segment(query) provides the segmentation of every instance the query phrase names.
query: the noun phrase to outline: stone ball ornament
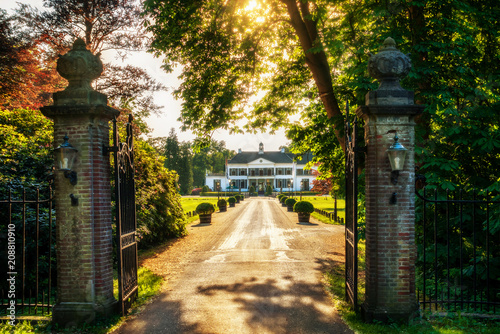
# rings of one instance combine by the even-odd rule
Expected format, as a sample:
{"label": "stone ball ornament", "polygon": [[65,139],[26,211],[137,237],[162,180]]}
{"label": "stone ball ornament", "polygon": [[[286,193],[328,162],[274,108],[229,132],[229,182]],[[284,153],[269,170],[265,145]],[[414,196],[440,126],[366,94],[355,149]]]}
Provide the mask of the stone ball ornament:
{"label": "stone ball ornament", "polygon": [[409,55],[405,55],[396,48],[396,44],[393,38],[387,37],[378,53],[374,55],[370,54],[370,58],[368,64],[368,71],[370,76],[377,79],[380,83],[378,90],[392,89],[390,90],[398,89],[402,89],[399,84],[399,80],[407,75],[411,68],[411,61]]}
{"label": "stone ball ornament", "polygon": [[63,55],[59,55],[59,58],[57,62],[57,70],[60,75],[69,81],[68,89],[81,88],[85,88],[89,87],[91,82],[102,74],[103,70],[103,65],[99,57],[99,54],[94,55],[87,49],[85,43],[80,37],[74,42],[72,50]]}

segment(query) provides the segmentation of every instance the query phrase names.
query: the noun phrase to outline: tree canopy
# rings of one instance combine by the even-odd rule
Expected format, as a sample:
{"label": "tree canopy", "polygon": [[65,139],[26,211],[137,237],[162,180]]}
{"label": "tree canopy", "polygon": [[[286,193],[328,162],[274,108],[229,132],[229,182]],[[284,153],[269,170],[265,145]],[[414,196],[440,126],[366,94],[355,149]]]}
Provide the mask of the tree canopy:
{"label": "tree canopy", "polygon": [[[313,149],[317,160],[331,166],[337,163],[343,152],[336,152],[343,144],[344,103],[349,102],[353,108],[363,104],[365,94],[378,86],[374,79],[368,77],[366,67],[370,52],[375,53],[386,37],[393,37],[402,52],[411,54],[413,68],[401,84],[416,93],[416,101],[427,106],[424,114],[418,119],[417,160],[422,172],[427,174],[429,182],[479,183],[483,186],[499,185],[498,177],[484,170],[477,172],[470,165],[470,160],[483,166],[494,166],[500,148],[498,114],[500,99],[500,32],[499,27],[500,5],[494,0],[410,1],[275,0],[221,1],[146,0],[144,4],[148,29],[153,35],[152,49],[158,54],[166,57],[164,68],[169,71],[175,66],[182,66],[182,83],[176,93],[183,101],[181,119],[186,127],[204,137],[219,127],[237,132],[275,129],[284,125],[288,130],[287,136],[293,140],[292,151],[299,153],[305,149]],[[300,113],[300,121],[290,125],[289,115]],[[241,127],[239,120],[248,118],[246,126]]]}
{"label": "tree canopy", "polygon": [[[44,6],[48,9],[41,11],[27,4],[19,4],[17,11],[16,19],[24,28],[23,33],[31,40],[43,45],[43,57],[54,64],[58,54],[68,51],[77,38],[82,38],[91,52],[95,54],[112,50],[122,59],[126,59],[132,51],[144,51],[148,44],[148,39],[144,31],[140,2],[133,0],[43,0]],[[119,108],[134,110],[136,116],[147,116],[152,112],[158,112],[160,108],[154,103],[150,93],[165,89],[163,85],[154,80],[144,69],[131,65],[121,66],[107,63],[102,76],[94,82],[95,89],[107,95],[110,103]]]}

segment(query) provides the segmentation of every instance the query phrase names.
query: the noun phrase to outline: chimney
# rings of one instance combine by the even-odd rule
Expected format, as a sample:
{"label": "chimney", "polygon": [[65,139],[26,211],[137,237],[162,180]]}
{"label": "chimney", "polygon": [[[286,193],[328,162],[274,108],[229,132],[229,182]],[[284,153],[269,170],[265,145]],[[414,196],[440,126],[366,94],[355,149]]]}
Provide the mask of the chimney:
{"label": "chimney", "polygon": [[264,146],[262,142],[259,144],[259,154],[264,154]]}

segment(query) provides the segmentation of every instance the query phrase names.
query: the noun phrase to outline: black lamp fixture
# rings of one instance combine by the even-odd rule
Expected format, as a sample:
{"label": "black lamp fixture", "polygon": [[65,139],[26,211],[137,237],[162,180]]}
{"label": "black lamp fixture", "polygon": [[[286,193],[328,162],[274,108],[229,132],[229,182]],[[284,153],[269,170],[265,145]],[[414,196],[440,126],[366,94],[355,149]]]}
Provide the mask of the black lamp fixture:
{"label": "black lamp fixture", "polygon": [[56,154],[56,164],[59,170],[64,172],[64,176],[69,179],[70,183],[73,185],[77,185],[77,173],[72,170],[77,154],[78,150],[75,148],[68,142],[69,138],[66,134],[63,139],[63,143],[54,150]]}
{"label": "black lamp fixture", "polygon": [[405,161],[407,150],[403,145],[398,142],[399,138],[396,133],[394,137],[394,142],[387,151],[392,170],[391,177],[391,182],[395,185],[398,183],[399,171],[403,169]]}

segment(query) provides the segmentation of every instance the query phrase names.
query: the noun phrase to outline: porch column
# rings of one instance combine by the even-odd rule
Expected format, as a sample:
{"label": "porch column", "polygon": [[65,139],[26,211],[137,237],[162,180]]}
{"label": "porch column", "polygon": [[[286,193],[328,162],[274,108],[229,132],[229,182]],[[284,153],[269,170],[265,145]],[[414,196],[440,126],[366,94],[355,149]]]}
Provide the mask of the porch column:
{"label": "porch column", "polygon": [[100,59],[87,50],[83,40],[79,39],[73,44],[73,49],[58,59],[57,66],[58,73],[70,82],[65,90],[53,94],[54,105],[41,108],[43,114],[54,120],[54,148],[58,147],[67,134],[68,141],[78,152],[72,171],[76,173],[76,179],[71,183],[65,176],[68,172],[58,171],[59,167],[56,159],[55,182],[57,266],[57,302],[53,309],[53,321],[63,328],[86,323],[93,323],[99,315],[106,315],[113,311],[116,305],[113,292],[112,247],[110,165],[108,154],[103,154],[103,145],[109,146],[109,120],[118,115],[119,111],[107,106],[107,97],[93,90],[90,85],[91,81],[100,76],[103,69]]}
{"label": "porch column", "polygon": [[[387,38],[377,54],[371,56],[368,66],[369,74],[380,82],[379,88],[366,94],[366,105],[358,108],[356,114],[365,120],[365,140],[367,148],[367,157],[365,169],[366,179],[366,284],[365,301],[362,307],[365,320],[369,322],[376,320],[385,322],[390,320],[406,322],[414,316],[418,309],[415,290],[415,263],[417,250],[415,246],[415,227],[414,223],[415,207],[414,147],[415,143],[414,128],[414,118],[425,107],[414,104],[414,93],[401,88],[399,80],[410,72],[411,64],[409,57],[397,50],[393,38]],[[396,134],[400,142],[407,150],[406,161],[399,172],[392,173],[387,151],[394,142]],[[390,176],[400,173],[396,184]]]}

